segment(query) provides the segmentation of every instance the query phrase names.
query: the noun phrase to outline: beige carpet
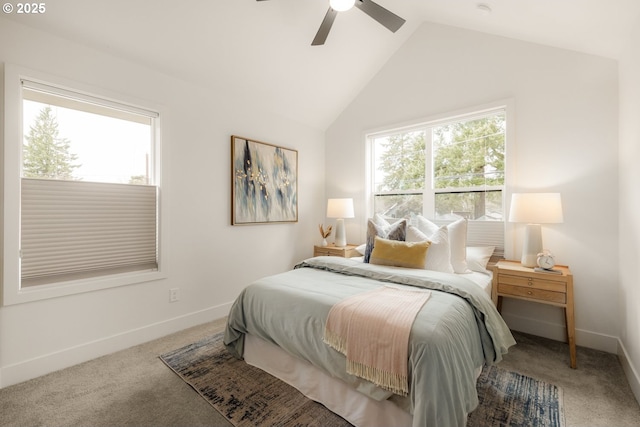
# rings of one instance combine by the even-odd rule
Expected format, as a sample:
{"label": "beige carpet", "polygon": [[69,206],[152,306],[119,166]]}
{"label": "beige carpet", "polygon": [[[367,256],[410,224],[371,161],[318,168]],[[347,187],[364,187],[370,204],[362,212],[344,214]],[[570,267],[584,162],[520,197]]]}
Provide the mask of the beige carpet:
{"label": "beige carpet", "polygon": [[[233,427],[234,426],[163,363],[158,356],[220,332],[224,326],[225,318],[175,333],[156,340],[121,351],[25,382],[0,389],[0,426],[173,426]],[[632,393],[617,356],[578,346],[578,369],[569,369],[568,344],[514,332],[517,343],[499,365],[502,369],[514,371],[558,385],[563,388],[566,427],[583,426],[640,426],[640,406]]]}

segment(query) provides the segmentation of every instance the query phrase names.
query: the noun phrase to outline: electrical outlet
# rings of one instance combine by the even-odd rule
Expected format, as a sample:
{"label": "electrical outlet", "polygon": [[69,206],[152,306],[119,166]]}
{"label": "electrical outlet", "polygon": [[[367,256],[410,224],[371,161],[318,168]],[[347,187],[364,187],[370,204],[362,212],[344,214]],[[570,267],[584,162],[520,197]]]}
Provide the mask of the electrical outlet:
{"label": "electrical outlet", "polygon": [[175,302],[179,301],[179,288],[174,288],[170,289],[170,302]]}

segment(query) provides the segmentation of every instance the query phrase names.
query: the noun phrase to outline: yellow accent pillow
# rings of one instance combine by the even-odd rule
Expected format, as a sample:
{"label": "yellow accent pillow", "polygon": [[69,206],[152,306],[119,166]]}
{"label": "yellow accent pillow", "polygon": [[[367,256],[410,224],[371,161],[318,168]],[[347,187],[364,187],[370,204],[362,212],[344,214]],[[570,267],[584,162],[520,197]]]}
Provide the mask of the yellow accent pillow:
{"label": "yellow accent pillow", "polygon": [[370,263],[375,264],[409,268],[424,269],[425,267],[427,251],[431,243],[430,241],[410,242],[384,239],[376,236],[374,246],[370,258]]}

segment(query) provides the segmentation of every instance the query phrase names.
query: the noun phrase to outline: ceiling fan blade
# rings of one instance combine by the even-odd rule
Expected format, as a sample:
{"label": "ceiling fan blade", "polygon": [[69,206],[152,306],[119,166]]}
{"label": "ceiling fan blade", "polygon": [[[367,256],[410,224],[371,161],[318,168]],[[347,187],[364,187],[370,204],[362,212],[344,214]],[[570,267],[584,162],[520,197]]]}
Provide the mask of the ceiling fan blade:
{"label": "ceiling fan blade", "polygon": [[313,41],[312,42],[312,46],[318,45],[322,45],[324,44],[338,12],[331,8],[330,7]]}
{"label": "ceiling fan blade", "polygon": [[368,15],[391,31],[395,33],[406,21],[378,4],[370,0],[356,0],[355,5],[357,7]]}

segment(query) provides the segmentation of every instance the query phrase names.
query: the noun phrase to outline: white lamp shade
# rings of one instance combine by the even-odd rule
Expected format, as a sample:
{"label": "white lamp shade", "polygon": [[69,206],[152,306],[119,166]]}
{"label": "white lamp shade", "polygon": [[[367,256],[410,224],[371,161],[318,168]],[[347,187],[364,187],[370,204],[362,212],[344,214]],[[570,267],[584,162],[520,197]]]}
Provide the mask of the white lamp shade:
{"label": "white lamp shade", "polygon": [[561,198],[560,193],[514,193],[512,195],[509,222],[538,224],[549,223],[563,223],[563,216]]}
{"label": "white lamp shade", "polygon": [[349,198],[340,198],[336,199],[328,199],[327,208],[327,214],[326,214],[328,218],[353,218],[354,214],[353,199]]}
{"label": "white lamp shade", "polygon": [[514,193],[512,196],[510,213],[509,218],[510,222],[526,223],[524,242],[521,260],[521,264],[526,267],[535,267],[537,264],[537,254],[541,252],[543,248],[541,229],[540,223],[563,223],[563,215],[560,193]]}
{"label": "white lamp shade", "polygon": [[345,11],[351,9],[354,5],[355,4],[355,0],[330,0],[330,4],[331,8],[337,11]]}
{"label": "white lamp shade", "polygon": [[354,218],[354,214],[353,199],[349,198],[339,198],[337,199],[328,199],[327,208],[327,217],[332,218],[336,218],[335,240],[334,242],[337,247],[346,247],[346,233],[344,225],[344,218]]}

